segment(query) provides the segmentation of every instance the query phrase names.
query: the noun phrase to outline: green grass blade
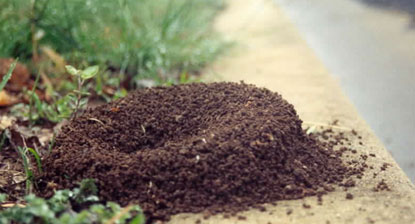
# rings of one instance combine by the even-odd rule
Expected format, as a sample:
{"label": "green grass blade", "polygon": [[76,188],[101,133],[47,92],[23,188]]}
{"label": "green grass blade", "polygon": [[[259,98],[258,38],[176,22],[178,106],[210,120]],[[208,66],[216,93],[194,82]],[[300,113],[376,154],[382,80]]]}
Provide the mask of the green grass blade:
{"label": "green grass blade", "polygon": [[25,148],[18,146],[18,148],[17,148],[19,153],[22,158],[24,171],[25,171],[26,179],[26,194],[29,194],[31,190],[31,187],[33,175],[32,171],[30,170],[28,156],[27,158],[26,151],[27,153],[26,148]]}
{"label": "green grass blade", "polygon": [[41,159],[38,153],[33,148],[29,148],[29,146],[27,149],[35,158],[38,168],[39,172],[42,173],[42,168]]}
{"label": "green grass blade", "polygon": [[53,135],[50,143],[48,147],[48,153],[50,154],[52,151],[53,146],[54,148],[55,142],[56,134],[57,133],[53,132]]}
{"label": "green grass blade", "polygon": [[15,69],[18,59],[16,59],[10,66],[9,70],[5,76],[3,76],[3,78],[0,84],[0,91],[4,90],[2,89],[4,88],[11,77],[14,69]]}
{"label": "green grass blade", "polygon": [[2,151],[3,147],[4,144],[7,136],[6,135],[6,131],[5,129],[2,133],[0,143],[0,153]]}
{"label": "green grass blade", "polygon": [[28,176],[29,172],[29,165],[25,149],[22,147],[18,146],[18,151],[21,157],[22,157],[23,165],[24,170],[27,176]]}
{"label": "green grass blade", "polygon": [[144,224],[145,222],[145,218],[143,214],[140,214],[136,216],[128,223],[131,224]]}

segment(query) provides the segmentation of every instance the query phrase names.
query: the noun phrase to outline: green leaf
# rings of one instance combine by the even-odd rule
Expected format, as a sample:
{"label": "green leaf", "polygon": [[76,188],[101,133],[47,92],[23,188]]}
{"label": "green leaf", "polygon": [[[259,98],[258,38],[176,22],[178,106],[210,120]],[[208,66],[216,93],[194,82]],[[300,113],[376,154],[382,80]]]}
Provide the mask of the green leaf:
{"label": "green leaf", "polygon": [[45,199],[34,196],[36,195],[31,194],[25,197],[27,203],[31,205],[27,207],[26,206],[25,210],[34,217],[37,217],[44,221],[43,223],[50,223],[47,221],[55,218],[55,214],[54,213],[50,208]]}
{"label": "green leaf", "polygon": [[7,198],[7,195],[5,194],[0,194],[0,203],[4,202]]}
{"label": "green leaf", "polygon": [[[15,207],[0,210],[0,224],[5,223],[43,223],[76,224],[99,223],[106,223],[114,217],[118,219],[113,221],[116,223],[145,224],[145,218],[141,208],[137,205],[131,206],[125,214],[120,214],[123,209],[120,205],[114,202],[109,202],[105,205],[89,200],[83,202],[90,202],[91,206],[81,211],[75,211],[72,206],[77,205],[76,198],[81,193],[83,193],[82,198],[97,197],[88,193],[96,193],[96,187],[93,179],[85,179],[80,183],[80,188],[76,188],[72,191],[67,189],[65,190],[58,190],[51,198],[47,199],[41,198],[29,193],[25,198],[26,202],[26,207],[13,206]],[[0,202],[5,199],[5,195],[0,193]],[[19,146],[19,150],[23,150],[23,148]]]}
{"label": "green leaf", "polygon": [[95,202],[99,200],[100,199],[96,196],[98,191],[97,187],[95,184],[95,180],[93,179],[83,179],[79,185],[80,185],[80,187],[73,190],[74,194],[74,198],[77,203],[81,204],[87,202]]}
{"label": "green leaf", "polygon": [[37,111],[36,111],[39,116],[42,116],[44,113],[44,109],[43,109],[44,107],[42,102],[39,97],[36,93],[35,91],[30,91],[30,94],[32,98],[34,101],[35,106]]}
{"label": "green leaf", "polygon": [[42,172],[42,166],[40,157],[38,153],[32,148],[29,148],[28,146],[27,150],[34,156],[37,163],[38,169],[41,174]]}
{"label": "green leaf", "polygon": [[99,67],[97,66],[93,66],[89,67],[85,69],[81,72],[81,78],[85,80],[88,79],[92,78],[98,73],[99,69]]}
{"label": "green leaf", "polygon": [[74,67],[70,65],[66,65],[65,67],[67,72],[72,75],[76,76],[79,75],[80,70],[79,70]]}
{"label": "green leaf", "polygon": [[49,204],[51,210],[55,212],[60,212],[64,210],[65,210],[66,207],[68,207],[70,198],[73,194],[73,192],[72,192],[67,189],[65,190],[60,190],[56,191],[53,197],[48,200],[48,204]]}
{"label": "green leaf", "polygon": [[65,67],[68,73],[75,76],[79,74],[79,70],[78,70],[72,66],[70,65],[66,65]]}
{"label": "green leaf", "polygon": [[143,214],[142,213],[138,215],[133,218],[129,223],[130,224],[144,224],[145,222],[145,218]]}
{"label": "green leaf", "polygon": [[17,58],[10,66],[9,70],[6,75],[4,75],[2,80],[0,84],[0,90],[1,92],[11,77],[14,69],[15,69],[17,62]]}

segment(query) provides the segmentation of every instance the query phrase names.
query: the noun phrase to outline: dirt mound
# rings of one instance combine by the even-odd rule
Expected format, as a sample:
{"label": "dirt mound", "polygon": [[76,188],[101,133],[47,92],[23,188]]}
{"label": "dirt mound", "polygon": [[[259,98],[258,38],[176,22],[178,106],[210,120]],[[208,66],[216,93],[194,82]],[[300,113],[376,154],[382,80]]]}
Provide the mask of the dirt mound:
{"label": "dirt mound", "polygon": [[[302,129],[300,120],[293,106],[276,93],[250,85],[231,83],[215,83],[211,84],[193,84],[145,89],[139,90],[122,99],[88,111],[65,127],[56,139],[56,144],[51,155],[44,162],[44,172],[41,179],[46,182],[53,182],[61,188],[72,188],[78,182],[85,178],[94,178],[97,182],[100,198],[124,204],[137,203],[143,208],[150,219],[168,219],[171,215],[183,212],[236,212],[264,203],[285,199],[298,199],[306,196],[322,194],[333,188],[329,184],[339,183],[350,174],[350,170],[344,166],[338,154],[329,147],[308,136]],[[43,195],[51,193],[44,189]]]}

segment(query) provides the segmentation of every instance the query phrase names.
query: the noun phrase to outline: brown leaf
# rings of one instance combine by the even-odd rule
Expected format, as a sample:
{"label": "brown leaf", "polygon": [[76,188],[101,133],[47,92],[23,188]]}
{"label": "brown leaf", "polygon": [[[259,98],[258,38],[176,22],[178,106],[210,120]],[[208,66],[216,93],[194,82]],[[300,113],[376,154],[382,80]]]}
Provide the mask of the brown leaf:
{"label": "brown leaf", "polygon": [[19,102],[18,98],[12,95],[8,94],[9,93],[5,90],[1,90],[3,91],[0,91],[0,107],[3,107],[12,105],[18,102]]}
{"label": "brown leaf", "polygon": [[23,147],[26,144],[28,147],[35,148],[46,145],[52,137],[53,134],[51,130],[25,127],[25,126],[14,125],[10,127],[9,126],[10,134],[11,135],[9,139],[14,145]]}

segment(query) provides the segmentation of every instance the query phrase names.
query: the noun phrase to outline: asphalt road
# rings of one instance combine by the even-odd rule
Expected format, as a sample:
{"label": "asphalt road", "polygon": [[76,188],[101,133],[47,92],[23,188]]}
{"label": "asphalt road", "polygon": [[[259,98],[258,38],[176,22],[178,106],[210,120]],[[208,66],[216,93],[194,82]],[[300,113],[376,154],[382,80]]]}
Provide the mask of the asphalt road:
{"label": "asphalt road", "polygon": [[382,0],[274,0],[277,4],[281,6],[298,28],[308,44],[340,83],[344,91],[355,105],[360,113],[384,143],[388,149],[413,182],[415,182],[415,32],[412,13],[415,8],[415,0],[394,0],[390,1]]}
{"label": "asphalt road", "polygon": [[410,13],[415,13],[415,1],[413,0],[359,0],[369,5],[371,5],[389,9],[394,9],[404,11]]}

